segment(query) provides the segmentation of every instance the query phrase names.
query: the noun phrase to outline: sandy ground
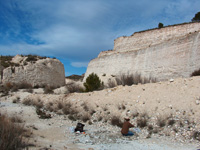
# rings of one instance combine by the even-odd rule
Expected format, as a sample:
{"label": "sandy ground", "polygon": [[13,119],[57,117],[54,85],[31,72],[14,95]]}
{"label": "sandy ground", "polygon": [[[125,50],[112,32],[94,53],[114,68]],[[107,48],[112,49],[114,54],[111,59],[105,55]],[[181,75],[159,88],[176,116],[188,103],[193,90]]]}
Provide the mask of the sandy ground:
{"label": "sandy ground", "polygon": [[[54,150],[74,149],[81,150],[79,149],[90,150],[94,149],[105,150],[127,149],[136,150],[196,150],[199,146],[197,140],[191,140],[189,137],[193,131],[199,131],[200,123],[199,119],[200,111],[199,107],[200,95],[200,77],[192,77],[194,78],[182,79],[182,78],[164,82],[141,85],[125,86],[120,86],[110,89],[86,93],[62,94],[57,95],[53,94],[30,94],[23,92],[18,92],[14,93],[10,96],[5,97],[1,97],[0,104],[0,111],[12,115],[19,115],[24,121],[25,126],[33,131],[33,136],[29,141],[37,146],[31,147],[28,149],[42,149],[46,148]],[[170,130],[171,126],[165,130],[169,132],[169,136],[164,136],[164,130],[162,130],[162,134],[155,134],[150,138],[146,138],[146,130],[140,132],[138,137],[134,136],[130,138],[122,137],[120,133],[120,128],[115,126],[110,125],[109,120],[115,115],[122,119],[126,116],[132,117],[130,122],[135,123],[136,119],[132,116],[137,112],[140,114],[145,113],[153,120],[157,117],[162,117],[171,115],[175,118],[183,118],[191,123],[185,127],[187,129],[176,133]],[[95,110],[95,114],[91,116],[92,125],[89,125],[87,121],[85,128],[87,134],[76,134],[70,132],[70,127],[75,127],[78,121],[70,121],[66,115],[59,115],[48,112],[52,115],[52,119],[40,119],[36,113],[35,107],[31,106],[26,106],[20,103],[14,104],[13,101],[18,96],[21,102],[27,98],[35,100],[40,99],[46,105],[51,102],[56,103],[61,102],[66,103],[70,102],[73,108],[84,114],[91,110]],[[102,121],[97,121],[99,116],[103,117]],[[83,108],[87,105],[88,109]]]}

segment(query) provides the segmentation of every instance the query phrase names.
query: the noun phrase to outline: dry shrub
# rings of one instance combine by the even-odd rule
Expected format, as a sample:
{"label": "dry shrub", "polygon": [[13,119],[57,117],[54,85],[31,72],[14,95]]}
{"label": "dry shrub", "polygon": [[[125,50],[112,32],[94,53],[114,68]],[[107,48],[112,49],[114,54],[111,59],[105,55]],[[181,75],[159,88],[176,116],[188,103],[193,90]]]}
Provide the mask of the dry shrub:
{"label": "dry shrub", "polygon": [[118,106],[118,110],[125,110],[126,108],[127,107],[123,104],[119,104]]}
{"label": "dry shrub", "polygon": [[82,105],[84,110],[87,112],[89,111],[89,109],[88,105],[84,102]]}
{"label": "dry shrub", "polygon": [[64,106],[63,102],[58,102],[57,105],[57,107],[59,110],[63,108],[64,107],[63,104]]}
{"label": "dry shrub", "polygon": [[38,98],[37,100],[29,99],[31,98],[28,98],[24,99],[22,103],[25,105],[31,106],[35,106],[37,108],[42,108],[44,105],[42,101]]}
{"label": "dry shrub", "polygon": [[54,93],[53,89],[55,88],[50,86],[45,86],[43,90],[44,90],[44,94],[53,94]]}
{"label": "dry shrub", "polygon": [[23,123],[23,121],[20,117],[16,116],[14,116],[10,118],[11,122],[16,123]]}
{"label": "dry shrub", "polygon": [[72,116],[74,115],[69,115],[68,118],[69,119],[73,121],[76,121],[76,117]]}
{"label": "dry shrub", "polygon": [[52,102],[50,102],[46,105],[45,109],[51,112],[55,111],[54,110],[54,107]]}
{"label": "dry shrub", "polygon": [[116,82],[110,79],[109,79],[107,83],[109,88],[112,88],[117,86]]}
{"label": "dry shrub", "polygon": [[192,134],[193,139],[195,139],[199,141],[200,141],[200,132],[198,131],[194,131],[193,136]]}
{"label": "dry shrub", "polygon": [[99,122],[102,121],[103,117],[102,116],[98,116],[98,118],[97,118]]}
{"label": "dry shrub", "polygon": [[147,113],[145,112],[141,114],[140,115],[137,119],[137,126],[142,128],[146,127],[148,122],[148,118],[149,118]]}
{"label": "dry shrub", "polygon": [[17,84],[18,89],[32,89],[33,88],[32,85],[26,82],[21,82],[23,83]]}
{"label": "dry shrub", "polygon": [[156,81],[156,79],[151,77],[147,78],[146,77],[142,77],[141,74],[136,73],[133,75],[134,74],[129,74],[125,75],[127,74],[122,74],[118,77],[116,79],[117,85],[121,85],[125,86],[126,85],[130,86],[134,84],[136,84],[136,85],[140,83],[142,84],[151,83],[155,83]]}
{"label": "dry shrub", "polygon": [[154,125],[148,125],[148,131],[150,131],[150,132],[154,129],[153,126]]}
{"label": "dry shrub", "polygon": [[137,118],[137,126],[143,128],[147,126],[147,122],[148,122],[147,118],[139,117],[141,118]]}
{"label": "dry shrub", "polygon": [[172,126],[177,122],[172,118],[168,120],[168,125],[171,126]]}
{"label": "dry shrub", "polygon": [[139,112],[138,111],[134,111],[132,114],[133,118],[138,117],[139,116]]}
{"label": "dry shrub", "polygon": [[23,149],[27,144],[27,140],[25,140],[24,136],[26,135],[26,131],[23,126],[22,126],[18,124],[13,123],[7,116],[3,115],[1,115],[0,118],[0,149],[3,150],[8,150]]}
{"label": "dry shrub", "polygon": [[39,98],[35,101],[33,101],[33,105],[37,107],[38,108],[42,108],[44,106],[43,101],[42,102]]}
{"label": "dry shrub", "polygon": [[31,106],[33,104],[33,100],[29,98],[24,99],[22,102],[25,106],[26,105]]}
{"label": "dry shrub", "polygon": [[13,99],[13,103],[19,103],[20,101],[20,97],[15,97],[17,98]]}
{"label": "dry shrub", "polygon": [[51,118],[51,115],[46,113],[45,111],[40,109],[41,108],[36,108],[36,112],[40,119],[47,119]]}
{"label": "dry shrub", "polygon": [[157,120],[157,125],[160,127],[164,127],[166,124],[166,118],[158,117]]}
{"label": "dry shrub", "polygon": [[111,125],[115,126],[122,127],[123,123],[120,119],[120,117],[118,116],[113,116],[111,119]]}
{"label": "dry shrub", "polygon": [[70,114],[72,104],[69,102],[65,104],[64,105],[62,109],[63,113],[66,115]]}
{"label": "dry shrub", "polygon": [[77,84],[73,82],[72,82],[68,84],[67,83],[66,87],[69,92],[70,93],[79,92],[83,91],[80,85]]}
{"label": "dry shrub", "polygon": [[91,117],[94,113],[95,113],[97,112],[93,109],[91,109],[90,112]]}
{"label": "dry shrub", "polygon": [[86,114],[84,114],[81,118],[82,121],[85,122],[89,121],[91,117],[87,112]]}

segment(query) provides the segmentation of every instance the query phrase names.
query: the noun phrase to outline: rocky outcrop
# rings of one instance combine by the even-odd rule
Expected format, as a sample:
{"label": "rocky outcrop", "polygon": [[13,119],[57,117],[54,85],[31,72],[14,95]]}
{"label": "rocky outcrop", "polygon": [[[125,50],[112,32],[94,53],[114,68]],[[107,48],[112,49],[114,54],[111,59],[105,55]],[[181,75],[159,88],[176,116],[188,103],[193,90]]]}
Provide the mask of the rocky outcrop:
{"label": "rocky outcrop", "polygon": [[11,66],[4,69],[3,69],[1,77],[1,81],[2,83],[6,83],[10,82],[11,83],[19,84],[24,82],[32,85],[33,86],[42,86],[46,85],[55,87],[59,87],[65,85],[65,73],[63,64],[58,60],[56,59],[47,58],[43,59],[34,58],[33,62],[32,60],[28,61],[28,57],[25,57],[18,55],[12,59],[12,63],[17,64],[16,66]]}
{"label": "rocky outcrop", "polygon": [[94,59],[89,63],[85,76],[84,81],[90,73],[95,72],[105,83],[110,78],[114,76],[118,76],[122,74],[133,74],[138,73],[142,76],[147,78],[152,77],[158,80],[164,80],[172,78],[183,77],[189,77],[193,71],[200,68],[200,23],[187,23],[189,24],[176,25],[163,28],[159,29],[154,29],[146,31],[138,32],[129,37],[121,37],[115,40],[114,45],[114,50],[110,51],[101,52],[98,57]]}

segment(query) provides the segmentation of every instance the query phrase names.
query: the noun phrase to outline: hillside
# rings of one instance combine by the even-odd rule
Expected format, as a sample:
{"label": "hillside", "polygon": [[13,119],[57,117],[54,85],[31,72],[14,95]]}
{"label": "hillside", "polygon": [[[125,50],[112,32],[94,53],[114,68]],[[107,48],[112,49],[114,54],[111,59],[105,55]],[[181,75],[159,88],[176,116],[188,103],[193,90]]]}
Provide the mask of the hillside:
{"label": "hillside", "polygon": [[[25,126],[33,130],[33,136],[30,141],[34,143],[35,149],[44,147],[56,149],[87,149],[109,149],[109,148],[113,149],[117,147],[121,149],[129,148],[134,146],[135,149],[147,149],[149,148],[158,150],[164,148],[167,150],[175,149],[173,150],[188,150],[197,148],[198,146],[200,122],[199,120],[200,110],[200,97],[199,93],[200,77],[187,78],[180,78],[168,81],[141,85],[125,86],[119,86],[114,88],[86,93],[56,94],[42,94],[41,89],[35,89],[33,94],[21,91],[11,93],[7,96],[1,97],[0,106],[1,104],[1,112],[10,114],[20,115],[25,122]],[[121,137],[120,128],[115,125],[119,125],[125,116],[129,116],[133,124],[142,131],[129,139]],[[69,131],[70,127],[75,127],[77,122],[85,123],[86,135],[77,135]],[[51,114],[52,118],[43,120],[39,118],[39,113],[37,116],[36,109],[32,106],[36,106],[38,107],[47,114]]]}

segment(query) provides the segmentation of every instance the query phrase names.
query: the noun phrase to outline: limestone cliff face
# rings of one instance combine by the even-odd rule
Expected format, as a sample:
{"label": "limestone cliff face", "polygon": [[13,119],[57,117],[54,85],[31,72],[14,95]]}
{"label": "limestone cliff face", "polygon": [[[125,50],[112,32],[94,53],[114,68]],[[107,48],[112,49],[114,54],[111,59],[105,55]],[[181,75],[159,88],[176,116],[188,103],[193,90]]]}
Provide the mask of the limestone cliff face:
{"label": "limestone cliff face", "polygon": [[26,64],[24,66],[23,64],[25,61],[27,59],[18,55],[14,57],[12,61],[15,63],[19,63],[19,65],[18,66],[5,68],[2,72],[2,77],[1,75],[2,83],[6,83],[9,82],[19,84],[23,82],[25,82],[30,84],[33,86],[40,86],[47,85],[51,86],[58,87],[65,85],[65,73],[63,64],[58,60],[56,59],[52,59],[48,58],[44,59],[40,59],[34,62],[26,62]]}
{"label": "limestone cliff face", "polygon": [[158,80],[164,80],[172,78],[183,77],[189,77],[193,71],[200,68],[200,23],[189,23],[187,24],[177,25],[163,28],[140,32],[136,33],[129,37],[121,37],[115,40],[114,45],[114,51],[109,51],[101,52],[97,58],[92,60],[89,64],[86,72],[84,80],[86,79],[89,74],[93,72],[97,74],[104,82],[107,82],[107,79],[113,76],[117,76],[121,74],[133,74],[138,73],[145,77],[152,77]]}

